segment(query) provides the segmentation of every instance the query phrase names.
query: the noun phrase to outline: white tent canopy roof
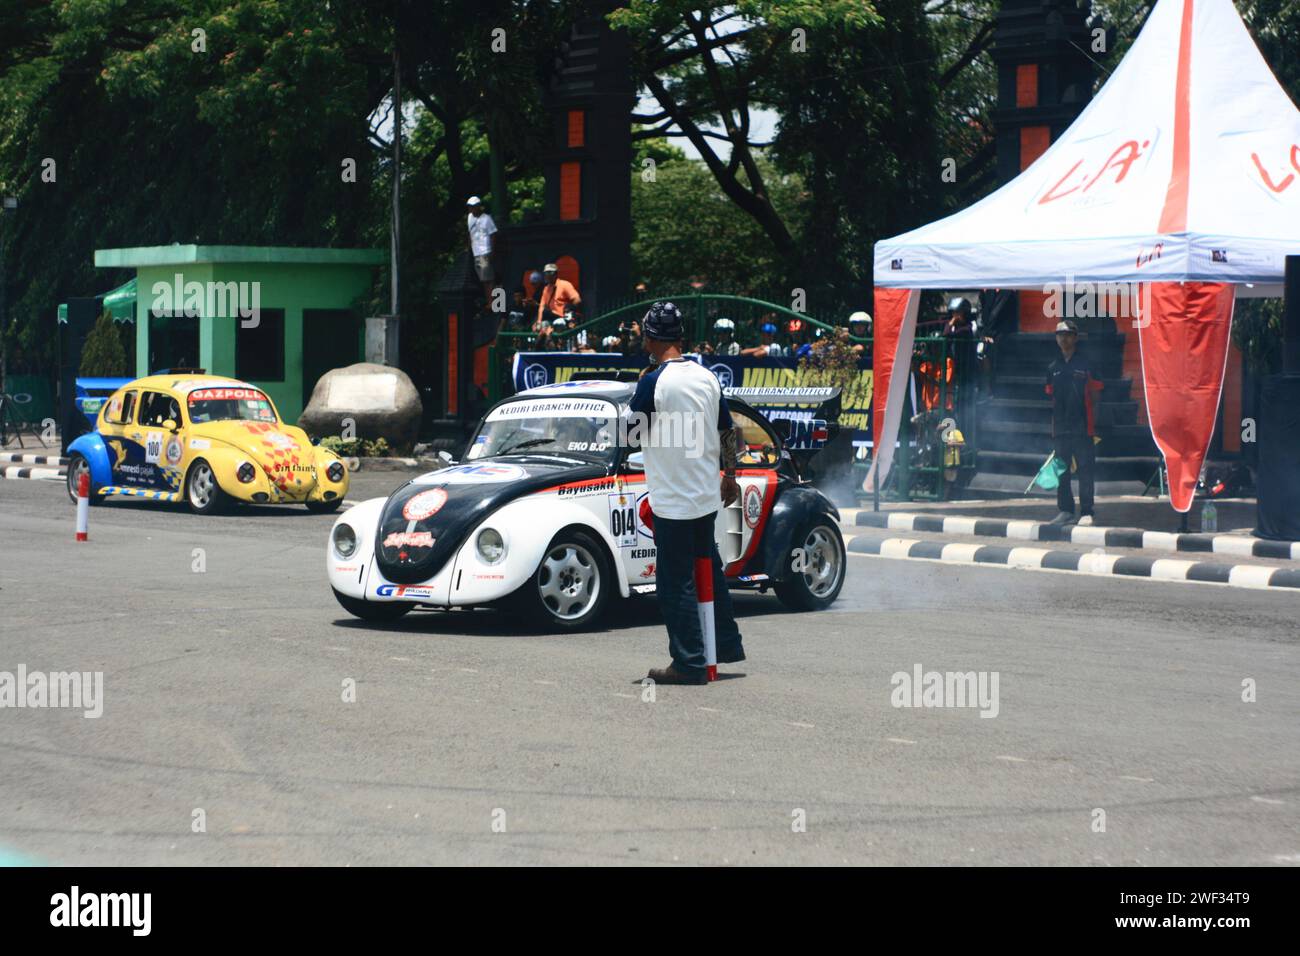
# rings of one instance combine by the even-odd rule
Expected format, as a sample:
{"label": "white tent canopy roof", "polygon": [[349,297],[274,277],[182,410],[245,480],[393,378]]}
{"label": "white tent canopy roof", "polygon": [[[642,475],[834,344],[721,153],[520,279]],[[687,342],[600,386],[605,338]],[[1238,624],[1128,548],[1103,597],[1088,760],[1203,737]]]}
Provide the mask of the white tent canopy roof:
{"label": "white tent canopy roof", "polygon": [[1274,78],[1230,0],[1159,0],[1129,53],[1083,113],[1041,157],[1013,181],[959,213],[875,245],[874,275],[877,286],[907,288],[1036,288],[1069,279],[1094,282],[1203,281],[1242,283],[1237,295],[1280,295],[1285,254],[1300,254],[1300,114]]}

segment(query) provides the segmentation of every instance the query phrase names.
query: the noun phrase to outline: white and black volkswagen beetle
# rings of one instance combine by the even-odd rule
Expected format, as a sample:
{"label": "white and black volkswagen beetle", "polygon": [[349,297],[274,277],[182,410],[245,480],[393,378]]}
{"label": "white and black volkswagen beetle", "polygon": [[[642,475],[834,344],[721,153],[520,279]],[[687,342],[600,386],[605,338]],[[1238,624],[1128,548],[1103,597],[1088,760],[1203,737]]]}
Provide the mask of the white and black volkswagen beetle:
{"label": "white and black volkswagen beetle", "polygon": [[[634,384],[608,380],[576,380],[523,391],[494,405],[481,420],[461,462],[411,479],[386,498],[363,500],[337,519],[326,547],[327,572],[335,596],[346,611],[367,621],[392,621],[413,610],[495,605],[517,608],[548,629],[579,629],[591,624],[614,598],[653,591],[657,558],[653,533],[642,517],[647,491],[638,453],[620,445],[618,421],[634,391]],[[801,610],[824,609],[838,597],[845,576],[845,551],[834,504],[800,476],[796,461],[823,443],[836,426],[823,420],[773,422],[729,391],[728,401],[741,437],[737,475],[742,494],[732,506],[719,506],[715,539],[733,589],[772,589],[786,606]]]}

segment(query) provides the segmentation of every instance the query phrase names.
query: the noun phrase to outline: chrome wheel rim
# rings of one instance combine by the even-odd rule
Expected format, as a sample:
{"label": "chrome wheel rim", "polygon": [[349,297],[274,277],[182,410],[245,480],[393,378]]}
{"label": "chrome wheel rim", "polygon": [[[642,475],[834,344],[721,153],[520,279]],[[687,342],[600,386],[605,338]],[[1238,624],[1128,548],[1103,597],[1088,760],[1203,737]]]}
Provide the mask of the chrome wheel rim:
{"label": "chrome wheel rim", "polygon": [[843,572],[843,559],[839,545],[833,534],[823,526],[811,530],[804,543],[804,549],[807,560],[807,565],[803,575],[805,583],[810,593],[819,598],[825,597],[832,593],[838,585]]}
{"label": "chrome wheel rim", "polygon": [[562,620],[575,620],[589,611],[599,597],[601,584],[598,565],[594,556],[583,546],[572,543],[563,543],[551,549],[541,563],[537,577],[539,597],[553,615]]}
{"label": "chrome wheel rim", "polygon": [[78,498],[77,492],[80,474],[89,472],[89,466],[87,461],[83,458],[78,458],[72,466],[70,466],[67,474],[68,490],[71,499],[75,502]]}
{"label": "chrome wheel rim", "polygon": [[210,467],[205,463],[201,463],[195,466],[190,478],[189,487],[189,495],[191,503],[197,508],[201,509],[207,506],[211,501],[215,485],[214,477]]}

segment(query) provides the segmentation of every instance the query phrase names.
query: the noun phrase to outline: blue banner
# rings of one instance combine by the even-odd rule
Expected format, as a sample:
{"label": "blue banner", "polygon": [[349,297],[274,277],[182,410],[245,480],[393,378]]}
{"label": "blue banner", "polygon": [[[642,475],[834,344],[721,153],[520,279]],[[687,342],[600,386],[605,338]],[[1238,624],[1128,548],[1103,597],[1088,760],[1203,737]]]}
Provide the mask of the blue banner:
{"label": "blue banner", "polygon": [[[835,384],[842,388],[840,426],[853,432],[853,445],[871,446],[872,389],[873,375],[869,359],[859,359],[856,375],[830,382],[826,371],[814,368],[799,368],[799,359],[740,356],[692,355],[688,357],[706,366],[716,376],[723,387],[768,388],[814,387]],[[637,373],[649,363],[646,354],[555,352],[519,352],[514,357],[512,380],[516,391],[569,380],[579,373],[623,370]],[[770,418],[786,418],[803,421],[812,418],[814,409],[808,405],[750,402]]]}

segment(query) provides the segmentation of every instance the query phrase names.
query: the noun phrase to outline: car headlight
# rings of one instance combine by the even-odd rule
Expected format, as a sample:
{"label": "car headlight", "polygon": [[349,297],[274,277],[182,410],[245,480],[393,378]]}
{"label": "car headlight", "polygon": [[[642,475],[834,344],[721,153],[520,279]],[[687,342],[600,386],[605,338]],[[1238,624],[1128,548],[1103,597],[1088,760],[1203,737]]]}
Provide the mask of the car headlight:
{"label": "car headlight", "polygon": [[244,461],[238,467],[236,473],[238,480],[243,483],[249,483],[253,481],[256,475],[256,471],[254,465],[248,461]]}
{"label": "car headlight", "polygon": [[492,528],[484,528],[478,535],[476,539],[476,548],[480,557],[488,564],[495,564],[502,560],[506,553],[506,545],[500,532]]}
{"label": "car headlight", "polygon": [[333,547],[339,557],[345,559],[349,558],[357,551],[357,540],[355,531],[348,523],[340,523],[333,528],[332,537]]}
{"label": "car headlight", "polygon": [[326,470],[327,479],[334,483],[338,483],[342,481],[345,471],[344,466],[341,461],[335,460],[329,464]]}

